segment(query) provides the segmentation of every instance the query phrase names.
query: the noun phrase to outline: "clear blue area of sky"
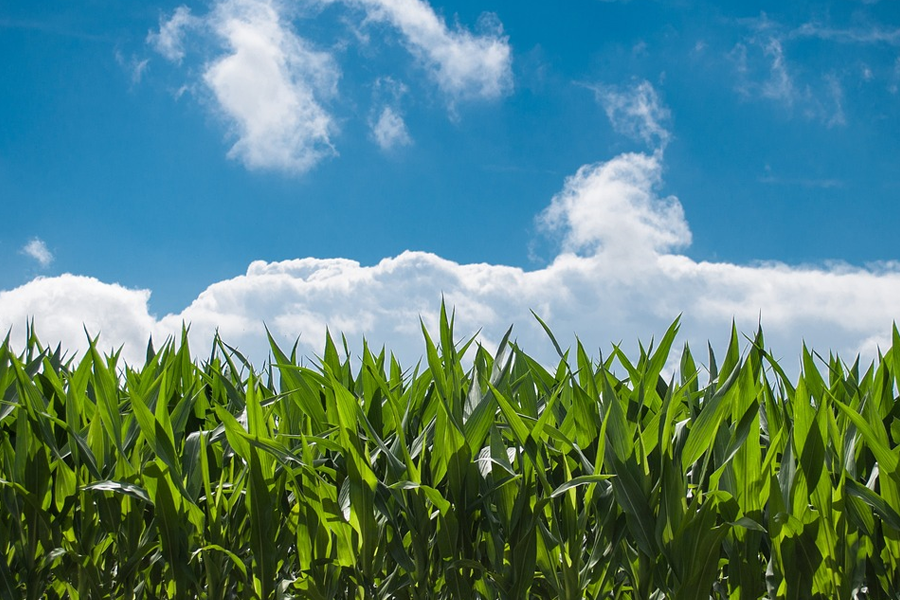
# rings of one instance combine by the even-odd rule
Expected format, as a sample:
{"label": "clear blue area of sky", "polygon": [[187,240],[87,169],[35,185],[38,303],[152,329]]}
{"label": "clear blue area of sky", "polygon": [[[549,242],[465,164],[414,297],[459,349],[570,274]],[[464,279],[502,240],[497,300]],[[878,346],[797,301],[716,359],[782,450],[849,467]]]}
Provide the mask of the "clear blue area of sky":
{"label": "clear blue area of sky", "polygon": [[[337,5],[293,20],[294,32],[333,54],[342,72],[337,95],[327,103],[339,126],[332,140],[338,153],[301,174],[252,169],[226,156],[232,143],[227,126],[201,97],[176,91],[197,79],[204,58],[188,56],[180,67],[167,62],[148,45],[147,36],[182,3],[99,0],[0,2],[0,289],[11,289],[37,276],[69,272],[152,290],[151,309],[158,314],[180,310],[210,283],[242,273],[252,260],[346,257],[368,265],[408,249],[428,251],[458,262],[485,262],[537,269],[556,254],[555,241],[538,231],[534,219],[581,165],[607,160],[626,150],[645,151],[641,143],[615,132],[590,87],[650,81],[671,114],[662,192],[679,197],[694,235],[689,257],[743,263],[772,259],[792,264],[838,260],[857,265],[898,259],[896,240],[900,211],[900,4],[893,1],[774,2],[602,1],[433,0],[430,6],[450,24],[475,31],[482,12],[495,12],[512,47],[514,88],[502,99],[462,101],[451,110],[424,69],[389,32],[371,31],[368,45],[355,44],[345,13]],[[412,145],[383,152],[368,132],[375,80],[388,75],[409,87],[401,102]],[[43,240],[56,259],[45,269],[20,251],[33,237]],[[207,3],[187,2],[195,14],[207,12]],[[133,68],[147,59],[138,79]]]}

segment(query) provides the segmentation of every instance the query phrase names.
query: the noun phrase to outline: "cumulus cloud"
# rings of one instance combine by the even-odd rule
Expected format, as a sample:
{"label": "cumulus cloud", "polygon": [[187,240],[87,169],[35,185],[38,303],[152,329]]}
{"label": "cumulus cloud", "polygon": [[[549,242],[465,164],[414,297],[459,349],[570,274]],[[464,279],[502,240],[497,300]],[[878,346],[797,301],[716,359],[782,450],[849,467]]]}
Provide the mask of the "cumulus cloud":
{"label": "cumulus cloud", "polygon": [[200,20],[191,15],[189,7],[179,6],[169,19],[160,19],[159,31],[149,31],[146,40],[156,51],[168,60],[175,63],[180,63],[185,56],[184,43],[184,37],[187,30],[200,24]]}
{"label": "cumulus cloud", "polygon": [[230,157],[239,159],[249,168],[275,169],[301,173],[308,170],[324,157],[336,153],[330,138],[335,127],[334,120],[319,102],[319,98],[333,96],[341,72],[329,54],[312,50],[304,40],[294,34],[271,3],[263,0],[231,0],[220,4],[210,19],[211,27],[228,47],[228,53],[210,64],[203,77],[227,120],[232,124],[237,140],[229,152]]}
{"label": "cumulus cloud", "polygon": [[336,154],[331,138],[336,129],[335,120],[323,103],[336,95],[341,70],[330,53],[314,50],[308,42],[296,34],[281,12],[282,6],[272,0],[221,0],[204,16],[196,17],[184,6],[178,8],[170,19],[161,22],[159,31],[148,34],[147,42],[169,60],[180,64],[185,55],[184,38],[187,30],[194,30],[210,45],[220,47],[204,65],[201,79],[218,113],[228,126],[235,141],[227,155],[251,169],[269,169],[303,174],[324,158]]}
{"label": "cumulus cloud", "polygon": [[41,340],[48,344],[59,342],[68,350],[83,352],[86,347],[85,329],[93,335],[102,334],[102,348],[124,347],[125,355],[132,364],[139,362],[140,348],[145,347],[149,336],[157,330],[159,324],[148,312],[149,291],[128,289],[118,285],[105,283],[93,278],[66,274],[56,277],[40,277],[18,288],[0,292],[0,309],[3,313],[3,326],[17,334],[16,341],[24,339],[24,324],[33,317],[39,325]]}
{"label": "cumulus cloud", "polygon": [[45,242],[38,238],[32,238],[21,250],[21,252],[37,261],[41,267],[46,267],[50,265],[55,258],[47,246]]}
{"label": "cumulus cloud", "polygon": [[[220,46],[204,64],[200,78],[214,105],[236,139],[228,154],[252,169],[271,169],[304,174],[323,159],[337,154],[333,141],[338,122],[327,105],[336,97],[341,70],[332,53],[314,49],[310,42],[299,36],[291,24],[297,10],[277,0],[216,0],[208,14],[195,17],[185,5],[176,9],[170,18],[160,20],[159,30],[148,33],[147,43],[169,61],[180,64],[186,56],[186,40],[189,33],[202,43],[195,44],[210,54],[210,47]],[[367,22],[381,22],[399,31],[406,48],[419,60],[448,100],[453,116],[458,100],[500,98],[512,89],[511,49],[499,19],[488,13],[481,18],[477,34],[461,27],[450,28],[428,3],[421,0],[318,0],[308,5],[341,4],[364,13]],[[394,147],[411,142],[398,108],[386,103],[371,125],[375,139],[383,147]]]}
{"label": "cumulus cloud", "polygon": [[641,140],[650,146],[663,149],[671,137],[665,123],[671,119],[670,111],[662,104],[654,87],[647,81],[642,81],[631,87],[607,86],[600,85],[592,87],[615,130],[622,134]]}
{"label": "cumulus cloud", "polygon": [[611,260],[638,264],[659,253],[691,244],[691,234],[678,199],[674,197],[659,198],[654,191],[661,185],[661,152],[653,155],[630,153],[621,155],[607,162],[583,167],[566,181],[563,191],[553,198],[550,205],[539,217],[539,222],[548,230],[562,232],[564,248],[569,251],[581,251],[604,256]]}
{"label": "cumulus cloud", "polygon": [[[423,355],[419,318],[434,332],[441,296],[457,310],[458,333],[465,335],[481,329],[480,341],[493,350],[509,324],[516,324],[514,338],[540,361],[555,361],[553,348],[531,315],[532,310],[545,319],[565,344],[576,332],[590,350],[608,349],[611,342],[623,342],[627,351],[637,339],[660,334],[682,313],[682,339],[701,349],[709,339],[720,349],[729,336],[732,319],[742,331],[753,331],[760,320],[767,332],[767,343],[779,357],[797,357],[802,340],[812,347],[837,351],[848,359],[861,352],[867,358],[888,344],[900,290],[900,264],[885,264],[866,269],[842,265],[799,267],[776,263],[740,265],[723,262],[696,261],[680,251],[691,243],[691,232],[679,199],[662,193],[662,150],[647,153],[628,153],[580,169],[570,177],[537,219],[548,232],[559,237],[562,251],[545,267],[533,270],[494,264],[461,264],[425,252],[405,252],[367,267],[349,259],[305,259],[251,263],[244,275],[212,284],[182,311],[157,318],[149,312],[150,293],[71,274],[36,280],[0,294],[0,329],[12,328],[16,345],[24,343],[24,324],[33,317],[44,342],[61,341],[68,349],[85,349],[84,326],[93,335],[100,334],[104,347],[122,347],[125,360],[140,364],[147,338],[176,337],[183,323],[190,323],[196,352],[205,356],[215,331],[259,364],[268,354],[264,323],[280,343],[290,346],[299,334],[302,352],[310,357],[321,353],[325,328],[344,333],[357,350],[364,335],[376,347],[384,344],[407,365]],[[611,115],[645,115],[654,112],[627,107]],[[635,117],[637,131],[661,120]]]}
{"label": "cumulus cloud", "polygon": [[511,46],[499,20],[493,15],[484,15],[480,23],[483,34],[476,35],[462,28],[450,29],[428,3],[421,0],[346,0],[364,8],[370,20],[389,23],[400,31],[410,51],[425,65],[440,88],[453,100],[477,98],[496,98],[507,94],[513,86]]}
{"label": "cumulus cloud", "polygon": [[460,264],[429,253],[406,252],[368,267],[347,259],[308,259],[252,263],[244,275],[212,284],[182,311],[155,319],[148,311],[149,292],[70,275],[36,280],[0,294],[0,329],[11,327],[21,344],[25,320],[34,316],[38,333],[46,340],[60,340],[70,348],[84,348],[82,322],[109,347],[124,344],[124,357],[139,364],[149,334],[156,340],[177,334],[183,322],[190,323],[195,352],[204,355],[215,330],[258,362],[267,356],[264,322],[282,344],[290,345],[299,334],[302,352],[309,356],[321,353],[325,328],[344,332],[357,350],[363,335],[375,346],[385,345],[408,363],[423,354],[418,318],[434,329],[441,293],[456,310],[460,335],[483,329],[480,338],[490,349],[512,323],[517,341],[543,361],[554,360],[554,351],[529,311],[534,310],[546,320],[565,344],[576,332],[589,349],[609,351],[609,343],[658,336],[682,312],[682,338],[699,349],[709,340],[719,347],[726,341],[733,318],[742,331],[752,332],[761,319],[769,343],[779,357],[797,357],[802,339],[813,347],[836,350],[849,359],[859,351],[871,358],[876,347],[887,345],[900,289],[900,268],[891,264],[868,270],[844,266],[796,267],[775,263],[744,265],[694,260],[675,251],[690,242],[690,231],[678,199],[659,195],[661,161],[657,154],[624,154],[604,163],[585,167],[569,178],[544,215],[566,241],[563,250],[547,267],[531,271],[495,264]]}
{"label": "cumulus cloud", "polygon": [[403,118],[390,107],[384,107],[379,117],[371,124],[372,130],[372,134],[376,142],[383,150],[388,151],[401,146],[411,145],[412,141]]}

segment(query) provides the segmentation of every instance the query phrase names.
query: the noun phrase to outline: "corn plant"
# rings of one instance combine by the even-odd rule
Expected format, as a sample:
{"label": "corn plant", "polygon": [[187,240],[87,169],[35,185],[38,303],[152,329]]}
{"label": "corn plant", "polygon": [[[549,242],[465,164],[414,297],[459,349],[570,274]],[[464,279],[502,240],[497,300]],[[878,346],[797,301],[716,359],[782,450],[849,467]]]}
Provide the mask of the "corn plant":
{"label": "corn plant", "polygon": [[560,360],[551,366],[534,360],[506,334],[495,355],[453,333],[454,318],[442,308],[437,338],[423,328],[424,360],[406,369],[388,352],[364,346],[356,356],[327,334],[322,355],[310,362],[270,340],[271,359],[259,369],[217,336],[208,360],[191,357],[187,332],[156,349],[149,343],[143,366],[124,365],[117,353],[100,354],[95,339],[81,358],[42,345],[30,326],[24,348],[15,351],[7,336],[0,353],[0,598],[407,599],[900,598],[900,402],[900,336],[894,326],[892,346],[867,367],[801,348],[802,372],[792,380],[766,349],[762,330],[742,343],[735,329],[720,361],[710,348],[706,365],[700,367],[688,346],[675,350],[678,322],[631,359],[615,345],[606,357],[591,358],[580,343],[565,352],[544,325]]}

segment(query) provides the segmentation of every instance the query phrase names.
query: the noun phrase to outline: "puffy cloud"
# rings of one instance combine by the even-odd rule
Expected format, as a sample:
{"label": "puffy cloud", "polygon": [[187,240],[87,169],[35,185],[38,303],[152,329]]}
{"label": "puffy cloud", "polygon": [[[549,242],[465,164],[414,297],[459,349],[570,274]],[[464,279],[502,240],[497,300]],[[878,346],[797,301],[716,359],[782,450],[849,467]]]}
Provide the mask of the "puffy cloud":
{"label": "puffy cloud", "polygon": [[[212,97],[211,103],[229,126],[235,141],[228,154],[252,169],[271,169],[303,174],[323,159],[337,154],[332,139],[336,132],[336,120],[326,105],[336,94],[341,71],[332,54],[315,49],[294,31],[290,18],[298,11],[277,0],[216,0],[207,15],[194,16],[186,6],[178,7],[169,19],[161,19],[159,29],[148,34],[146,42],[169,61],[180,64],[186,56],[185,43],[188,32],[196,34],[201,48],[220,46],[202,68],[202,84]],[[426,1],[414,0],[314,0],[307,5],[341,4],[363,10],[369,22],[383,22],[399,31],[408,49],[423,65],[447,97],[452,111],[459,100],[500,97],[512,89],[511,48],[496,16],[482,16],[479,35],[462,28],[449,28]],[[411,142],[399,112],[389,104],[371,124],[376,141],[383,147],[393,147]]]}
{"label": "puffy cloud", "polygon": [[511,91],[513,80],[511,65],[512,55],[508,39],[503,33],[502,26],[495,16],[484,15],[480,23],[484,32],[480,35],[475,35],[464,29],[451,30],[427,2],[420,0],[346,0],[364,8],[370,20],[386,22],[397,28],[401,33],[410,51],[424,63],[439,86],[452,100],[474,98],[497,98]]}
{"label": "puffy cloud", "polygon": [[[599,95],[616,127],[661,144],[653,153],[629,153],[577,170],[538,218],[540,224],[559,237],[563,249],[547,267],[529,271],[505,265],[456,263],[425,252],[405,252],[368,267],[351,260],[309,258],[276,262],[254,261],[244,275],[212,284],[182,311],[157,318],[149,312],[150,293],[73,275],[37,279],[12,290],[0,292],[0,328],[14,328],[14,343],[23,343],[24,325],[32,317],[42,338],[82,352],[87,344],[83,329],[102,336],[104,347],[121,346],[128,362],[140,363],[147,337],[176,336],[183,323],[190,323],[194,341],[204,356],[215,330],[259,364],[267,354],[264,323],[282,344],[291,344],[298,335],[307,356],[321,352],[325,329],[345,333],[357,350],[364,335],[376,346],[384,344],[407,364],[421,357],[420,317],[433,332],[441,296],[457,309],[460,334],[481,330],[480,340],[492,349],[510,324],[516,324],[516,340],[541,360],[554,361],[553,349],[530,314],[533,310],[543,317],[566,343],[575,332],[591,350],[616,341],[634,342],[635,338],[661,332],[681,313],[683,338],[701,346],[709,339],[721,346],[734,319],[744,332],[762,322],[777,356],[796,356],[802,339],[814,347],[837,351],[849,359],[858,352],[871,359],[878,347],[889,343],[890,324],[896,317],[896,299],[900,293],[900,264],[883,264],[865,270],[842,265],[799,267],[776,263],[742,265],[694,260],[678,251],[691,243],[691,232],[678,198],[661,195],[665,111],[649,84],[641,84],[629,92],[614,89]],[[249,21],[235,17],[237,32]],[[243,3],[253,11],[264,5]]]}
{"label": "puffy cloud", "polygon": [[200,20],[191,15],[189,7],[181,6],[176,9],[171,17],[166,20],[160,19],[160,26],[158,31],[148,33],[146,41],[160,54],[171,62],[180,63],[185,56],[184,43],[184,36],[187,29],[200,25]]}
{"label": "puffy cloud", "polygon": [[230,157],[239,159],[250,168],[276,169],[301,173],[308,170],[324,157],[335,153],[330,137],[335,127],[333,117],[320,105],[319,98],[334,96],[340,71],[330,55],[310,49],[306,42],[293,33],[272,4],[264,0],[231,0],[219,4],[210,19],[212,28],[228,47],[228,53],[210,64],[203,77],[227,120],[232,124],[237,140],[229,152]]}
{"label": "puffy cloud", "polygon": [[613,86],[596,86],[592,88],[616,131],[620,133],[643,141],[651,147],[664,148],[669,140],[670,134],[665,124],[671,117],[669,110],[662,104],[654,87],[647,81],[642,81],[629,88]]}
{"label": "puffy cloud", "polygon": [[388,151],[397,147],[409,145],[412,141],[403,118],[390,107],[384,107],[378,119],[371,124],[372,130],[372,134],[376,142],[383,150]]}
{"label": "puffy cloud", "polygon": [[187,7],[179,7],[170,19],[161,22],[159,31],[149,33],[147,42],[170,61],[180,63],[185,56],[184,41],[187,30],[194,30],[207,47],[220,46],[202,68],[202,83],[212,99],[210,103],[230,128],[230,133],[236,140],[227,155],[252,169],[270,169],[303,174],[324,158],[336,154],[331,138],[336,128],[334,119],[322,104],[336,94],[341,69],[330,54],[312,49],[307,41],[298,36],[282,15],[283,7],[274,0],[219,0],[209,13],[200,17],[193,16]]}
{"label": "puffy cloud", "polygon": [[640,263],[649,255],[689,245],[692,237],[681,206],[676,197],[659,198],[654,191],[661,183],[661,152],[652,155],[632,153],[621,155],[607,162],[583,167],[566,181],[563,191],[554,197],[550,205],[539,217],[539,222],[549,229],[562,232],[564,248],[571,251],[587,251],[607,256],[611,260]]}
{"label": "puffy cloud", "polygon": [[123,346],[126,357],[133,363],[140,362],[140,349],[146,347],[149,336],[157,330],[158,323],[148,313],[149,291],[128,289],[118,285],[105,283],[93,278],[65,274],[55,277],[41,277],[12,290],[0,292],[0,308],[3,328],[13,328],[15,342],[23,343],[25,322],[34,318],[42,341],[46,344],[61,342],[65,350],[83,352],[87,345],[86,330],[91,336],[101,335],[101,347],[108,349]]}
{"label": "puffy cloud", "polygon": [[32,238],[21,250],[21,252],[37,261],[41,267],[46,267],[50,265],[54,259],[54,257],[44,241],[38,238]]}
{"label": "puffy cloud", "polygon": [[564,250],[546,267],[530,271],[504,265],[456,263],[426,252],[407,252],[367,267],[346,259],[308,259],[252,263],[244,275],[212,284],[181,312],[155,319],[148,311],[149,292],[70,275],[39,279],[0,294],[0,329],[13,327],[15,343],[22,343],[25,321],[33,315],[39,335],[46,341],[60,340],[69,348],[85,348],[82,323],[108,347],[124,344],[124,357],[139,364],[149,334],[156,340],[177,334],[183,322],[190,323],[195,352],[204,357],[215,330],[259,363],[267,355],[264,322],[283,345],[290,345],[299,334],[303,354],[320,355],[325,328],[345,333],[356,352],[364,335],[375,347],[384,344],[408,364],[423,354],[418,317],[434,330],[441,294],[457,309],[458,334],[465,335],[482,328],[480,339],[491,348],[511,323],[518,342],[544,362],[554,360],[554,351],[529,311],[542,315],[565,345],[576,332],[589,350],[608,350],[610,342],[624,341],[626,350],[639,337],[658,335],[682,312],[682,337],[699,351],[709,339],[723,352],[733,318],[741,331],[752,332],[760,319],[776,355],[793,361],[803,340],[815,348],[839,351],[847,360],[860,351],[871,359],[877,346],[886,347],[900,292],[900,267],[890,264],[867,270],[845,266],[795,267],[777,263],[749,265],[696,261],[673,250],[690,242],[690,232],[677,199],[658,196],[661,161],[657,154],[624,154],[607,162],[585,167],[568,180],[547,211],[564,241]]}

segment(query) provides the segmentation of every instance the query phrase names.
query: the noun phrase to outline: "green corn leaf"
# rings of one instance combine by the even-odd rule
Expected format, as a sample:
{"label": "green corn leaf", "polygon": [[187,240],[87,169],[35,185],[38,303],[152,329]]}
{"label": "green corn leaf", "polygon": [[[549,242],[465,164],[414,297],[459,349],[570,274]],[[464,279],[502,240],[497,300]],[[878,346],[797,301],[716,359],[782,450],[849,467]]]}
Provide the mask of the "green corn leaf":
{"label": "green corn leaf", "polygon": [[498,403],[507,423],[510,427],[516,441],[520,446],[524,447],[531,433],[531,431],[504,395],[498,390],[493,385],[489,384],[490,389]]}
{"label": "green corn leaf", "polygon": [[570,489],[580,486],[590,484],[594,484],[598,482],[605,481],[615,476],[614,475],[604,474],[599,475],[586,475],[573,478],[556,488],[549,496],[554,499]]}
{"label": "green corn leaf", "polygon": [[250,523],[250,544],[253,560],[253,587],[258,598],[267,599],[273,596],[278,556],[278,547],[276,542],[277,522],[273,517],[275,500],[271,486],[265,474],[256,448],[251,448],[249,466],[248,505],[247,511]]}
{"label": "green corn leaf", "polygon": [[861,415],[848,406],[835,399],[834,403],[845,416],[849,418],[861,435],[879,463],[883,471],[888,474],[896,473],[898,465],[898,456],[900,456],[900,447],[892,449],[888,446],[888,442],[883,428],[880,424],[876,425],[871,424]]}
{"label": "green corn leaf", "polygon": [[900,515],[880,496],[872,490],[852,480],[848,479],[845,483],[845,487],[846,493],[860,499],[868,505],[876,512],[883,522],[896,531],[900,532]]}
{"label": "green corn leaf", "polygon": [[555,337],[547,324],[532,310],[531,312],[532,316],[536,319],[543,329],[547,335],[554,347],[557,353],[561,359],[565,360],[566,356],[561,349],[561,348]]}
{"label": "green corn leaf", "polygon": [[126,482],[107,480],[95,482],[81,487],[80,489],[85,490],[110,491],[120,494],[126,495],[146,503],[151,503],[151,500],[146,490],[136,485]]}

